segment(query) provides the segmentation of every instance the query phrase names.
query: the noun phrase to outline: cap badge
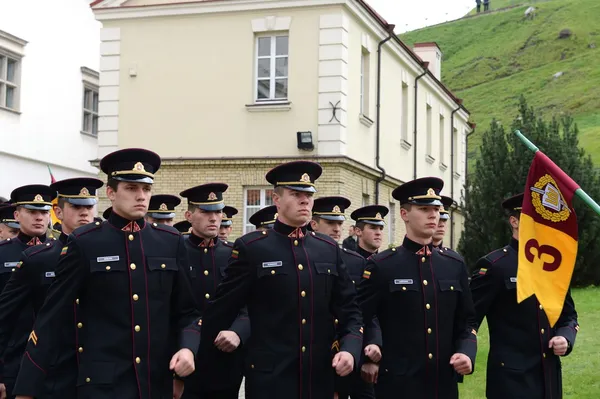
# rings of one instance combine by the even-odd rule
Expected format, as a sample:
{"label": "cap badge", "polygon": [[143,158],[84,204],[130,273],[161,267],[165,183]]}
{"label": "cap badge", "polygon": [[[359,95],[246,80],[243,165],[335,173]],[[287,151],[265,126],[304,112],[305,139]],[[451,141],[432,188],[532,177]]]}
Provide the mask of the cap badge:
{"label": "cap badge", "polygon": [[138,171],[145,171],[144,165],[140,162],[137,162],[134,166],[133,170]]}
{"label": "cap badge", "polygon": [[300,181],[305,183],[309,183],[311,182],[310,177],[307,173],[305,173],[301,176]]}
{"label": "cap badge", "polygon": [[435,190],[433,188],[429,188],[427,192],[427,195],[430,196],[436,196]]}
{"label": "cap badge", "polygon": [[376,219],[383,219],[381,213],[377,213],[375,216]]}
{"label": "cap badge", "polygon": [[210,192],[208,196],[208,200],[211,201],[217,200],[217,197],[215,193],[214,192]]}
{"label": "cap badge", "polygon": [[339,206],[337,205],[336,204],[333,208],[332,212],[335,213],[341,213],[341,210]]}
{"label": "cap badge", "polygon": [[82,196],[90,196],[89,190],[85,187],[83,187],[80,191],[79,195]]}
{"label": "cap badge", "polygon": [[36,195],[35,196],[33,202],[44,202],[42,195],[38,194]]}
{"label": "cap badge", "polygon": [[441,206],[440,207],[439,211],[441,212],[445,212],[445,209],[443,205]]}
{"label": "cap badge", "polygon": [[159,210],[162,211],[167,211],[168,209],[167,205],[165,203],[161,203],[159,207]]}

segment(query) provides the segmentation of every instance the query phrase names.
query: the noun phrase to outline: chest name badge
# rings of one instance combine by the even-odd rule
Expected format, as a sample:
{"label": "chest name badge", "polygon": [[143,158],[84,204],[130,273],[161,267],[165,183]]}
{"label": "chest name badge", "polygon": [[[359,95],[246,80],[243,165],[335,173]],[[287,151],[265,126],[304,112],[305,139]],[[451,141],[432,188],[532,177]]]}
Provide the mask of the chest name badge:
{"label": "chest name badge", "polygon": [[45,275],[45,277],[50,278],[54,278],[55,276],[55,272],[46,272]]}
{"label": "chest name badge", "polygon": [[413,279],[395,279],[394,282],[394,284],[399,285],[407,285],[412,284],[414,283]]}
{"label": "chest name badge", "polygon": [[512,283],[516,283],[517,281],[517,277],[510,277],[510,282]]}
{"label": "chest name badge", "polygon": [[282,261],[273,261],[269,262],[263,262],[261,267],[266,268],[281,267],[282,265]]}
{"label": "chest name badge", "polygon": [[18,266],[19,262],[5,262],[3,266],[7,268],[14,267]]}
{"label": "chest name badge", "polygon": [[110,262],[119,261],[120,257],[118,256],[106,256],[102,257],[98,257],[97,260],[98,263]]}

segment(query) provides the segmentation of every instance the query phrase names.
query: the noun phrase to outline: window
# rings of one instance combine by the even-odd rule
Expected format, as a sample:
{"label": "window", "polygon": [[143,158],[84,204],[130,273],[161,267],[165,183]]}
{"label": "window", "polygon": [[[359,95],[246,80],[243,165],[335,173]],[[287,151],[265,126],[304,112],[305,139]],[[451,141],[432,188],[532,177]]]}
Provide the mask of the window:
{"label": "window", "polygon": [[396,206],[395,202],[390,202],[389,205],[388,229],[389,237],[388,242],[391,244],[395,243],[396,235]]}
{"label": "window", "polygon": [[82,132],[97,136],[98,132],[98,90],[86,87],[84,87],[83,106],[83,119]]}
{"label": "window", "polygon": [[408,133],[409,126],[408,122],[409,118],[409,103],[408,105],[409,97],[409,89],[407,84],[403,82],[402,87],[401,110],[401,137],[403,141],[408,143],[408,139],[409,131]]}
{"label": "window", "polygon": [[426,116],[426,155],[429,155],[431,158],[432,152],[432,133],[433,115],[432,108],[428,103],[427,107]]}
{"label": "window", "polygon": [[461,153],[461,148],[459,142],[458,128],[454,128],[453,131],[453,135],[452,139],[454,143],[453,165],[454,173],[459,173],[458,167],[459,163],[459,161],[463,155]]}
{"label": "window", "polygon": [[249,222],[250,217],[259,210],[273,204],[272,196],[273,192],[273,188],[246,188],[244,191],[244,234],[255,230],[255,226]]}
{"label": "window", "polygon": [[279,36],[261,36],[257,37],[256,48],[256,101],[288,100],[288,35],[281,35]]}
{"label": "window", "polygon": [[362,207],[366,206],[370,204],[370,198],[369,194],[363,194],[362,197]]}
{"label": "window", "polygon": [[369,97],[370,89],[369,91],[370,73],[370,54],[366,48],[362,47],[361,60],[360,83],[360,114],[368,117],[369,111]]}
{"label": "window", "polygon": [[19,100],[20,63],[20,60],[4,54],[0,52],[0,107],[7,108],[13,110],[18,110]]}
{"label": "window", "polygon": [[440,165],[445,164],[445,119],[443,115],[440,115],[439,120],[439,157]]}

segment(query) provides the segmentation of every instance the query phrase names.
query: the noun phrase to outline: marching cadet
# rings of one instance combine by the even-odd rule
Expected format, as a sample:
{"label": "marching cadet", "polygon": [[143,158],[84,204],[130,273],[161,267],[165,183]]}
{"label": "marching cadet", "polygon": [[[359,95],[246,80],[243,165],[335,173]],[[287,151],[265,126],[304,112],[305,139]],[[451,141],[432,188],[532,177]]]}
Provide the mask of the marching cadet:
{"label": "marching cadet", "polygon": [[[53,361],[56,346],[64,339],[60,335],[72,322],[73,303],[79,301],[76,317],[75,340],[72,344],[77,350],[78,367],[77,384],[77,398],[172,398],[173,376],[170,369],[180,376],[186,376],[194,370],[194,353],[197,349],[199,336],[198,316],[186,268],[186,253],[183,238],[173,227],[145,223],[154,175],[160,167],[160,157],[153,152],[141,149],[123,149],[107,155],[100,161],[100,168],[108,176],[107,195],[112,203],[112,211],[107,222],[84,225],[72,232],[61,251],[54,282],[49,288],[45,302],[37,316],[18,377],[28,382],[26,390],[16,392],[18,398],[33,398],[42,394],[46,376]],[[174,339],[179,350],[171,358]]]}
{"label": "marching cadet", "polygon": [[546,399],[562,397],[562,382],[560,357],[571,354],[579,327],[574,302],[569,292],[566,297],[563,310],[559,319],[554,327],[550,327],[546,314],[534,295],[518,304],[516,291],[519,242],[519,220],[524,195],[520,194],[503,201],[502,206],[508,215],[508,221],[511,227],[512,235],[509,245],[492,252],[479,260],[471,280],[471,289],[475,306],[477,329],[484,317],[487,317],[490,339],[490,348],[487,363],[486,395],[488,399],[511,398],[542,398]]}
{"label": "marching cadet", "polygon": [[448,251],[452,252],[458,256],[462,256],[452,249],[448,247],[443,245],[443,240],[446,234],[447,227],[450,222],[450,218],[449,211],[454,202],[452,198],[445,196],[441,195],[441,199],[442,205],[440,208],[440,216],[438,224],[432,239],[432,243],[435,250]]}
{"label": "marching cadet", "polygon": [[[104,184],[100,180],[91,178],[73,178],[52,183],[49,188],[58,193],[58,202],[54,207],[56,215],[61,222],[62,230],[58,240],[49,240],[44,244],[31,247],[24,251],[18,268],[14,272],[0,295],[0,354],[4,353],[16,325],[7,321],[15,319],[23,308],[32,307],[36,315],[43,303],[47,290],[55,276],[55,270],[61,250],[66,243],[68,235],[76,228],[92,222],[94,215],[94,208],[97,202],[96,190]],[[76,359],[72,344],[74,340],[74,320],[72,320],[61,334],[65,339],[56,347],[55,360],[49,370],[49,374],[46,378],[44,391],[37,397],[43,399],[76,398]],[[13,391],[24,392],[29,388],[29,381],[18,380]],[[26,342],[29,331],[24,334],[23,341]]]}
{"label": "marching cadet", "polygon": [[[310,225],[313,231],[327,235],[338,243],[341,239],[343,224],[346,219],[345,210],[350,207],[351,202],[348,198],[334,196],[332,197],[322,197],[314,200],[314,204],[312,212],[313,216]],[[362,379],[360,373],[374,375],[370,369],[379,367],[374,363],[362,364],[361,370],[355,370],[349,376],[336,378],[335,385],[335,391],[340,399],[351,397],[352,399],[361,398],[375,398],[373,384]],[[376,319],[372,319],[366,329],[367,334],[364,338],[365,347],[365,354],[372,356],[374,362],[378,362],[381,357],[380,347],[382,346],[380,329]],[[353,282],[358,282],[363,274],[367,259],[355,252],[342,247],[342,259]]]}
{"label": "marching cadet", "polygon": [[[355,290],[342,260],[341,249],[330,237],[307,230],[313,203],[314,183],[322,172],[320,164],[306,161],[297,161],[279,165],[267,173],[266,180],[275,187],[273,198],[277,209],[278,217],[272,230],[252,232],[236,239],[229,264],[225,271],[225,278],[217,290],[216,298],[204,312],[203,320],[200,357],[214,351],[213,343],[219,332],[232,324],[242,306],[247,305],[252,327],[252,337],[247,344],[246,394],[247,398],[330,399],[334,396],[334,368],[337,375],[345,376],[351,373],[361,354],[362,342],[362,322],[355,296]],[[334,319],[336,315],[339,321],[338,328],[340,352],[332,357],[330,349],[334,340]]]}
{"label": "marching cadet", "polygon": [[148,212],[145,217],[146,221],[151,224],[153,223],[164,224],[170,226],[174,226],[175,208],[181,203],[181,199],[174,195],[162,194],[157,195],[153,195],[150,200]]}
{"label": "marching cadet", "polygon": [[[56,192],[46,185],[28,185],[14,189],[11,194],[11,202],[15,206],[14,219],[21,226],[16,238],[8,238],[0,243],[0,285],[0,291],[2,291],[12,275],[20,265],[22,251],[30,247],[53,240],[46,237],[50,218],[51,201],[56,197]],[[8,344],[0,360],[0,384],[0,398],[4,389],[7,397],[11,397],[18,372],[20,361],[26,346],[27,338],[33,324],[33,310],[31,306],[23,306],[14,318],[0,320],[3,327],[10,328],[13,333],[5,339]]]}
{"label": "marching cadet", "polygon": [[16,207],[9,203],[2,203],[0,206],[0,242],[9,238],[16,238],[20,230],[20,226],[14,217],[14,213],[16,209]]}
{"label": "marching cadet", "polygon": [[391,195],[401,203],[400,214],[406,226],[406,236],[401,246],[389,249],[373,256],[369,260],[358,289],[359,301],[366,321],[376,315],[380,322],[383,339],[383,348],[376,392],[377,399],[400,398],[428,398],[451,399],[458,398],[457,376],[472,373],[476,352],[476,334],[469,326],[473,322],[474,312],[466,267],[462,259],[451,253],[432,250],[431,240],[438,223],[441,200],[439,193],[443,186],[443,180],[431,177],[417,179],[406,183],[395,189]]}
{"label": "marching cadet", "polygon": [[173,225],[181,234],[186,236],[190,234],[191,228],[191,224],[188,220],[183,220]]}
{"label": "marching cadet", "polygon": [[232,219],[234,215],[238,214],[238,210],[231,206],[225,206],[223,209],[223,214],[221,223],[219,231],[219,238],[223,241],[227,241],[232,231],[232,227],[233,223]]}
{"label": "marching cadet", "polygon": [[[179,194],[188,200],[188,209],[184,215],[191,224],[191,231],[185,242],[187,250],[193,289],[200,308],[200,313],[204,312],[210,301],[215,295],[216,290],[224,275],[224,270],[231,255],[232,248],[231,244],[221,241],[218,237],[224,207],[223,194],[229,187],[224,183],[208,183],[188,189]],[[250,322],[246,312],[243,308],[235,320],[220,332],[215,344],[222,352],[210,363],[211,373],[205,373],[202,369],[207,360],[199,357],[197,371],[185,380],[184,399],[219,398],[237,398],[243,375],[243,359],[241,350],[237,350],[239,346],[247,341],[250,335]]]}
{"label": "marching cadet", "polygon": [[105,220],[108,220],[112,211],[112,207],[110,207],[106,209],[105,210],[102,214],[102,218]]}
{"label": "marching cadet", "polygon": [[277,209],[275,205],[271,205],[257,211],[249,218],[249,222],[254,225],[257,231],[269,230],[273,228],[277,217]]}
{"label": "marching cadet", "polygon": [[351,218],[356,221],[355,229],[358,240],[357,252],[366,259],[372,255],[377,253],[382,243],[382,239],[383,229],[385,225],[384,219],[390,210],[387,207],[379,205],[370,205],[357,209],[351,214]]}

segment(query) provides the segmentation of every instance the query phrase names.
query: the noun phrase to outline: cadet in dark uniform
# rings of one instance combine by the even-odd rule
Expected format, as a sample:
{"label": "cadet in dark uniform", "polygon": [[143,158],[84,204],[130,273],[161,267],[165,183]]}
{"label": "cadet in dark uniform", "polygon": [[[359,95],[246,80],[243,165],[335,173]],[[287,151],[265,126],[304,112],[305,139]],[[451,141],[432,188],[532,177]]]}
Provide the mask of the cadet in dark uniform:
{"label": "cadet in dark uniform", "polygon": [[[58,240],[49,240],[44,244],[34,246],[24,250],[19,266],[14,272],[0,295],[0,354],[4,353],[15,326],[10,320],[14,320],[23,308],[33,307],[35,315],[39,311],[46,296],[46,292],[55,276],[55,270],[61,250],[66,242],[68,235],[76,228],[92,222],[94,214],[94,207],[97,203],[96,190],[104,184],[100,180],[89,178],[75,178],[55,182],[50,187],[54,192],[58,191],[58,202],[54,209],[58,218],[62,223],[62,232]],[[56,346],[55,361],[49,369],[45,388],[38,398],[43,399],[67,399],[76,397],[76,357],[73,348],[75,323],[73,319],[61,334],[65,338],[60,346]],[[18,380],[14,392],[23,392],[29,389],[29,381]],[[23,342],[27,341],[30,331],[23,334]],[[25,383],[25,387],[19,386]]]}
{"label": "cadet in dark uniform", "polygon": [[[78,351],[77,397],[98,399],[129,398],[171,398],[173,390],[173,375],[170,369],[182,377],[194,371],[194,353],[198,346],[199,330],[197,312],[186,268],[186,252],[182,236],[173,227],[145,223],[144,218],[148,208],[154,176],[160,165],[160,157],[152,152],[140,149],[124,149],[109,154],[100,161],[100,168],[108,176],[107,193],[113,209],[108,221],[98,224],[91,224],[78,228],[70,235],[66,246],[62,248],[55,279],[48,291],[46,300],[37,316],[21,366],[19,378],[29,382],[28,390],[16,392],[22,398],[38,397],[43,391],[45,378],[53,361],[55,348],[63,339],[60,335],[65,327],[72,324],[73,303],[79,300],[74,348]],[[176,339],[179,350],[173,355],[172,351]]]}
{"label": "cadet in dark uniform", "polygon": [[191,224],[188,220],[184,220],[174,224],[173,227],[177,229],[182,235],[187,235],[190,233],[191,229]]}
{"label": "cadet in dark uniform", "polygon": [[275,205],[271,205],[257,211],[249,218],[249,222],[254,225],[257,231],[269,230],[273,228],[277,217],[277,209]]}
{"label": "cadet in dark uniform", "polygon": [[102,217],[104,220],[108,220],[112,211],[112,207],[108,207],[110,208],[105,209],[103,213],[102,212]]}
{"label": "cadet in dark uniform", "polygon": [[471,289],[475,305],[477,329],[485,316],[489,327],[490,347],[487,364],[487,379],[486,394],[488,399],[551,399],[562,398],[562,384],[560,356],[566,356],[572,351],[579,328],[575,306],[570,293],[566,297],[562,313],[554,328],[550,327],[545,312],[535,296],[530,297],[518,305],[517,300],[516,287],[518,263],[518,238],[519,220],[523,199],[523,193],[504,201],[502,205],[508,215],[512,233],[510,244],[487,255],[477,262],[476,269],[471,281]]}
{"label": "cadet in dark uniform", "polygon": [[[247,304],[252,326],[252,337],[248,342],[245,395],[247,399],[332,399],[334,392],[334,371],[343,376],[349,375],[360,358],[362,343],[362,323],[355,297],[355,290],[342,260],[342,252],[335,241],[327,236],[308,231],[306,225],[310,222],[315,180],[323,173],[320,165],[303,160],[280,165],[267,173],[266,179],[275,186],[273,197],[279,215],[273,230],[252,232],[236,239],[225,278],[218,288],[216,298],[204,312],[200,356],[210,355],[215,337],[235,320],[240,307]],[[332,358],[331,347],[335,337],[334,318],[339,319],[338,330],[341,351]]]}
{"label": "cadet in dark uniform", "polygon": [[6,240],[8,238],[14,238],[18,235],[20,228],[19,224],[14,217],[14,213],[17,207],[9,203],[2,203],[0,206],[0,241]]}
{"label": "cadet in dark uniform", "polygon": [[440,208],[440,218],[435,233],[434,233],[432,241],[434,249],[444,251],[448,251],[453,253],[457,256],[463,257],[455,251],[453,249],[443,245],[443,240],[446,234],[446,231],[449,223],[451,223],[450,217],[449,210],[454,203],[453,199],[449,197],[441,195],[441,199],[442,205]]}
{"label": "cadet in dark uniform", "polygon": [[[224,270],[231,255],[232,245],[222,241],[218,237],[224,205],[223,194],[229,186],[221,183],[209,183],[185,190],[179,194],[188,200],[188,209],[185,215],[192,227],[186,243],[193,289],[202,314],[217,291],[217,287],[224,275]],[[242,309],[235,320],[220,332],[215,344],[221,352],[209,361],[199,356],[197,371],[186,379],[183,398],[188,399],[221,398],[237,398],[242,379],[243,365],[242,351],[238,346],[247,341],[250,335],[250,323],[246,310]],[[210,372],[204,369],[209,368]]]}
{"label": "cadet in dark uniform", "polygon": [[[44,185],[27,185],[15,189],[11,194],[11,201],[14,205],[16,210],[13,214],[15,220],[20,226],[20,230],[16,238],[8,238],[0,243],[0,291],[2,291],[12,275],[20,265],[22,251],[30,247],[46,242],[50,216],[51,202],[56,196],[55,191]],[[0,355],[0,396],[5,386],[7,397],[12,397],[15,381],[18,373],[20,361],[26,346],[27,338],[33,323],[33,310],[31,306],[23,306],[15,316],[9,319],[0,320],[0,324],[13,332],[5,338],[5,350]]]}
{"label": "cadet in dark uniform", "polygon": [[363,316],[367,320],[376,315],[380,323],[383,339],[383,352],[376,389],[377,399],[400,398],[444,398],[453,399],[458,398],[457,375],[471,374],[476,354],[476,334],[470,327],[474,318],[473,304],[468,285],[468,274],[463,260],[451,253],[432,250],[431,238],[438,224],[440,201],[439,193],[443,186],[443,180],[436,178],[421,178],[406,183],[395,189],[392,196],[401,203],[401,216],[405,223],[407,233],[402,245],[379,253],[370,258],[358,289]]}
{"label": "cadet in dark uniform", "polygon": [[225,206],[223,209],[223,214],[221,223],[219,231],[219,238],[223,241],[228,241],[229,237],[231,233],[233,224],[233,219],[232,221],[234,215],[238,214],[238,210],[231,206]]}
{"label": "cadet in dark uniform", "polygon": [[[314,200],[313,215],[310,225],[313,231],[327,235],[337,242],[341,239],[343,224],[346,219],[344,211],[351,206],[351,201],[343,197],[332,196],[334,197],[322,197]],[[361,379],[361,373],[372,367],[378,367],[373,362],[371,367],[361,363],[361,369],[355,369],[351,375],[344,377],[336,377],[335,389],[339,399],[351,397],[352,399],[361,398],[375,398],[373,384]],[[359,282],[366,266],[366,259],[356,252],[342,248],[342,259],[353,282]],[[363,338],[368,353],[375,352],[374,361],[378,362],[381,356],[380,347],[382,346],[380,330],[375,318],[369,322],[366,329],[367,335]]]}
{"label": "cadet in dark uniform", "polygon": [[382,243],[382,239],[383,229],[385,225],[384,218],[390,212],[387,207],[379,205],[370,205],[357,209],[351,214],[351,218],[356,221],[355,227],[355,231],[358,237],[358,241],[357,252],[366,259],[372,255],[378,253]]}
{"label": "cadet in dark uniform", "polygon": [[181,203],[181,199],[177,196],[165,194],[160,194],[151,196],[148,212],[145,217],[147,222],[150,223],[164,224],[170,226],[174,226],[175,208]]}

